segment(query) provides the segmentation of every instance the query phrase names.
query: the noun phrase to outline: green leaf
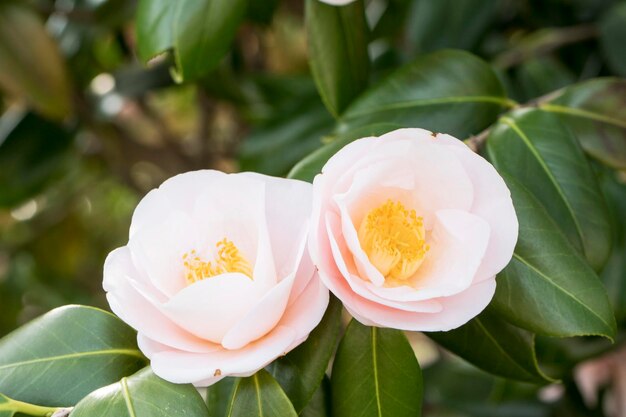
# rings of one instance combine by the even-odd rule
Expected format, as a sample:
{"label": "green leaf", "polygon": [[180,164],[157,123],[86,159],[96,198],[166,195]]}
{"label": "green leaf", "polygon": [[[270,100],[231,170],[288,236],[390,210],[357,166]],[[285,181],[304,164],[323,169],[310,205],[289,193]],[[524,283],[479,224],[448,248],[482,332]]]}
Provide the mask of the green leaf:
{"label": "green leaf", "polygon": [[138,54],[144,62],[163,52],[173,48],[177,68],[176,74],[180,81],[200,78],[216,68],[229,49],[238,27],[244,16],[247,5],[246,0],[182,0],[175,2],[164,0],[141,0],[139,4],[136,28],[137,34]]}
{"label": "green leaf", "polygon": [[47,32],[45,26],[35,12],[15,2],[0,2],[0,86],[12,94],[22,96],[40,113],[50,118],[61,119],[68,115],[71,111],[71,90],[64,63],[56,43]]}
{"label": "green leaf", "polygon": [[626,76],[626,48],[624,48],[624,39],[626,39],[626,4],[622,2],[616,4],[608,10],[600,21],[600,40],[602,49],[610,67],[616,73],[622,76]]}
{"label": "green leaf", "polygon": [[536,109],[525,109],[512,112],[501,118],[488,137],[487,150],[491,161],[499,171],[509,173],[519,181],[534,194],[565,233],[572,244],[583,253],[594,269],[599,270],[604,264],[610,252],[611,244],[611,230],[609,222],[607,206],[591,167],[571,132],[555,115]]}
{"label": "green leaf", "polygon": [[321,384],[310,401],[300,414],[300,417],[331,417],[330,386],[330,382],[329,378],[325,376]]}
{"label": "green leaf", "polygon": [[79,402],[71,413],[71,417],[208,417],[208,411],[201,396],[191,384],[175,384],[165,381],[153,374],[149,367],[148,367],[127,378],[122,378],[120,381],[100,389],[92,393]]}
{"label": "green leaf", "polygon": [[207,398],[206,398],[208,410],[208,417],[225,417],[228,410],[234,389],[240,378],[227,377],[208,387],[207,392]]}
{"label": "green leaf", "polygon": [[333,415],[344,417],[417,417],[421,415],[422,395],[422,377],[420,367],[409,343],[402,331],[364,326],[352,319],[339,346],[332,370],[331,382],[332,392],[331,396]]}
{"label": "green leaf", "polygon": [[603,336],[612,339],[615,334],[615,321],[605,289],[596,274],[568,241],[556,224],[536,198],[525,188],[509,175],[503,174],[511,193],[519,223],[519,237],[512,261],[497,277],[496,293],[491,304],[505,319],[515,325],[543,335],[563,337],[590,335]]}
{"label": "green leaf", "polygon": [[137,7],[136,22],[137,53],[140,59],[145,62],[164,52],[173,47],[173,36],[172,29],[176,7],[178,3],[184,3],[184,1],[179,2],[175,2],[168,0],[140,0]]}
{"label": "green leaf", "polygon": [[564,87],[575,82],[576,78],[572,71],[564,64],[553,56],[532,58],[522,63],[516,70],[517,81],[514,85],[519,85],[519,89],[521,94],[520,101],[528,101]]}
{"label": "green leaf", "polygon": [[600,78],[583,82],[566,88],[560,91],[548,102],[540,106],[543,110],[557,114],[575,135],[585,151],[595,158],[607,165],[619,169],[626,169],[626,80],[615,78]]}
{"label": "green leaf", "polygon": [[329,306],[321,322],[311,333],[305,342],[285,356],[273,362],[267,369],[279,383],[293,404],[296,411],[300,412],[308,403],[322,382],[331,357],[335,350],[340,329],[342,305],[335,297],[331,297]]}
{"label": "green leaf", "polygon": [[180,0],[176,11],[173,24],[173,42],[178,76],[183,80],[197,79],[216,68],[230,48],[238,27],[246,12],[247,0]]}
{"label": "green leaf", "polygon": [[288,175],[289,178],[298,179],[305,181],[312,182],[315,176],[321,172],[322,168],[329,159],[344,146],[353,141],[365,137],[378,136],[403,126],[387,123],[374,124],[355,129],[351,131],[333,136],[331,136],[332,141],[310,154],[295,165]]}
{"label": "green leaf", "polygon": [[462,51],[446,50],[430,54],[400,68],[380,83],[368,90],[352,103],[342,116],[341,131],[348,131],[358,127],[382,123],[389,123],[407,127],[419,127],[438,132],[444,132],[462,138],[481,131],[494,122],[502,109],[514,105],[505,95],[503,88],[494,72],[488,64],[474,55]]}
{"label": "green leaf", "polygon": [[626,212],[626,185],[623,179],[620,181],[613,172],[606,172],[603,176],[602,186],[609,204],[614,226],[615,234],[615,239],[613,251],[605,267],[602,272],[601,277],[607,290],[618,323],[626,322],[626,255],[626,219],[624,215]]}
{"label": "green leaf", "polygon": [[69,165],[69,150],[73,141],[73,136],[60,126],[35,114],[18,110],[9,110],[3,114],[0,120],[0,182],[0,207],[13,207],[42,191],[49,184],[60,176]]}
{"label": "green leaf", "polygon": [[269,175],[282,176],[298,161],[303,157],[319,147],[321,137],[332,129],[333,120],[316,97],[317,102],[303,102],[302,98],[295,104],[292,109],[283,113],[280,118],[266,125],[253,130],[249,136],[243,141],[240,152],[241,164],[241,170],[259,172]]}
{"label": "green leaf", "polygon": [[553,381],[539,369],[535,352],[534,334],[528,332],[512,325],[503,320],[494,310],[489,308],[472,320],[459,328],[446,332],[440,332],[426,333],[437,343],[471,363],[489,373],[507,378],[536,383],[544,383]]}
{"label": "green leaf", "polygon": [[13,417],[17,410],[14,407],[11,399],[7,397],[2,394],[0,394],[0,417]]}
{"label": "green leaf", "polygon": [[17,400],[51,406],[71,406],[89,393],[135,371],[145,365],[145,359],[136,347],[135,332],[112,314],[92,307],[82,306],[65,306],[52,311],[16,330],[0,340],[0,391]]}
{"label": "green leaf", "polygon": [[368,30],[365,14],[364,0],[358,0],[344,6],[335,6],[324,3],[318,0],[306,0],[306,22],[311,69],[321,96],[330,113],[337,117],[364,88],[367,84],[369,71],[368,42]]}
{"label": "green leaf", "polygon": [[250,377],[240,379],[234,389],[227,417],[296,417],[297,414],[287,396],[276,381],[266,370],[261,370]]}
{"label": "green leaf", "polygon": [[469,50],[475,47],[489,28],[496,16],[498,2],[494,0],[422,0],[414,2],[410,13],[407,37],[412,49],[420,53],[425,53],[445,48],[455,48]]}

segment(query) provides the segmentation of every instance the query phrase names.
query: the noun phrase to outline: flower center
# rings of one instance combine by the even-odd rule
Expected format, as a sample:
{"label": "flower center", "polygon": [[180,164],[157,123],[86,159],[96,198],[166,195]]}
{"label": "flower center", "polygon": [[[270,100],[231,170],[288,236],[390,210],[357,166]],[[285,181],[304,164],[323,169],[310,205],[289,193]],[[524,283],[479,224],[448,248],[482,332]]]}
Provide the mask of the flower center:
{"label": "flower center", "polygon": [[430,247],[425,242],[425,230],[423,224],[423,218],[417,216],[415,210],[407,210],[401,202],[388,200],[387,202],[378,207],[371,210],[365,217],[359,227],[358,236],[361,246],[367,255],[370,261],[380,272],[386,278],[405,280],[411,277],[417,271]]}
{"label": "flower center", "polygon": [[252,268],[250,264],[234,243],[226,238],[216,243],[218,251],[217,255],[213,261],[203,261],[197,254],[196,250],[185,253],[182,258],[184,263],[185,271],[185,278],[189,285],[202,280],[226,273],[230,273],[237,272],[245,275],[252,279]]}

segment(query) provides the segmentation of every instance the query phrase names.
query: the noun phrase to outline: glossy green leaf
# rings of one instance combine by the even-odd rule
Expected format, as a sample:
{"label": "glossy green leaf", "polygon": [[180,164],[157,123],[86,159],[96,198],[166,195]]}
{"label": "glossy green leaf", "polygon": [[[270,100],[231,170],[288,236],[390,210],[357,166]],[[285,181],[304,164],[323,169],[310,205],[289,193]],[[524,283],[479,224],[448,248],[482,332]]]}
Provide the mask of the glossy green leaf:
{"label": "glossy green leaf", "polygon": [[145,365],[145,359],[136,346],[136,337],[135,332],[112,314],[92,307],[82,306],[65,306],[52,311],[16,330],[0,340],[0,391],[12,398],[21,401],[49,406],[69,406],[74,404],[90,392],[130,374]]}
{"label": "glossy green leaf", "polygon": [[164,52],[173,47],[173,35],[172,31],[175,11],[177,3],[184,3],[184,1],[179,2],[175,2],[167,0],[139,0],[137,8],[135,28],[137,41],[137,52],[140,59],[145,62]]}
{"label": "glossy green leaf", "polygon": [[239,378],[231,377],[227,377],[208,387],[206,399],[209,417],[225,417],[227,413],[235,386],[238,384]]}
{"label": "glossy green leaf", "polygon": [[321,384],[305,408],[299,414],[300,417],[331,417],[330,386],[330,382],[329,378],[325,376]]}
{"label": "glossy green leaf", "polygon": [[174,384],[161,379],[152,373],[151,368],[146,368],[127,378],[123,378],[118,382],[100,389],[92,393],[79,402],[71,413],[71,417],[208,417],[208,411],[202,398],[196,389],[190,384]]}
{"label": "glossy green leaf", "polygon": [[465,52],[450,50],[444,50],[427,55],[398,69],[381,82],[369,89],[352,103],[342,116],[340,129],[345,132],[361,126],[383,123],[389,123],[407,127],[419,127],[438,132],[445,132],[461,138],[480,132],[495,121],[501,110],[512,105],[511,101],[506,98],[503,88],[494,72],[488,64],[474,55]]}
{"label": "glossy green leaf", "polygon": [[534,335],[531,333],[516,327],[506,322],[492,309],[488,309],[478,316],[459,328],[446,332],[435,332],[426,334],[442,346],[480,368],[492,374],[508,378],[527,382],[544,383],[552,381],[539,368],[535,352]]}
{"label": "glossy green leaf", "polygon": [[198,79],[217,67],[221,60],[230,48],[238,27],[245,15],[247,0],[181,0],[176,11],[173,27],[173,41],[177,72],[182,80]]}
{"label": "glossy green leaf", "polygon": [[3,114],[0,120],[0,182],[0,207],[13,207],[32,197],[43,190],[49,184],[59,177],[68,166],[69,151],[74,137],[62,127],[33,113],[26,112],[19,110],[9,110]]}
{"label": "glossy green leaf", "polygon": [[344,417],[417,417],[421,416],[422,394],[422,377],[419,365],[406,336],[398,330],[364,326],[352,319],[339,346],[332,369],[331,380],[332,393],[331,398],[333,415]]}
{"label": "glossy green leaf", "polygon": [[410,14],[407,37],[412,49],[419,53],[425,53],[445,48],[455,48],[469,50],[474,48],[488,29],[496,16],[498,2],[494,0],[421,0],[414,3]]}
{"label": "glossy green leaf", "polygon": [[140,0],[136,28],[137,33],[138,53],[141,59],[145,61],[169,49],[173,49],[176,63],[176,75],[181,81],[200,78],[216,68],[229,49],[238,27],[245,15],[247,0],[182,0],[175,2],[164,0]]}
{"label": "glossy green leaf", "polygon": [[567,87],[560,91],[548,102],[541,105],[542,110],[557,114],[575,135],[585,151],[602,162],[612,167],[620,169],[626,169],[626,80],[615,78],[599,78]]}
{"label": "glossy green leaf", "polygon": [[380,124],[364,126],[345,133],[330,136],[331,142],[313,152],[296,164],[287,177],[311,182],[317,174],[321,172],[322,168],[329,159],[344,146],[353,141],[360,138],[372,136],[378,136],[401,127],[398,125],[387,123],[380,123]]}
{"label": "glossy green leaf", "polygon": [[0,2],[0,87],[15,95],[23,96],[40,113],[50,118],[61,119],[69,114],[72,106],[71,99],[71,91],[64,63],[56,43],[47,32],[43,23],[34,11],[30,10],[17,2]]}
{"label": "glossy green leaf", "polygon": [[331,297],[329,306],[321,322],[310,334],[305,342],[285,356],[273,362],[267,369],[279,383],[293,404],[296,411],[300,412],[309,402],[321,383],[331,357],[335,350],[340,329],[342,305],[335,297]]}
{"label": "glossy green leaf", "polygon": [[626,216],[623,215],[626,213],[626,181],[621,180],[611,171],[604,173],[602,183],[604,191],[608,201],[613,221],[615,233],[615,238],[613,251],[606,265],[601,274],[601,277],[607,290],[618,323],[622,323],[626,322],[626,255]]}
{"label": "glossy green leaf", "polygon": [[622,76],[626,76],[626,49],[624,46],[624,39],[626,39],[626,4],[622,2],[616,4],[606,12],[605,16],[600,20],[600,40],[604,54],[612,70],[616,73]]}
{"label": "glossy green leaf", "polygon": [[553,57],[550,56],[546,57],[538,57],[530,59],[522,63],[515,71],[516,78],[515,87],[519,87],[519,95],[518,100],[525,102],[532,100],[545,95],[575,82],[577,78],[570,69],[560,61]]}
{"label": "glossy green leaf", "polygon": [[259,172],[269,175],[284,176],[291,167],[303,157],[320,146],[320,138],[332,129],[334,123],[332,118],[319,101],[313,102],[303,102],[302,98],[299,103],[294,103],[294,108],[282,114],[280,118],[267,125],[257,128],[243,141],[240,152],[241,170]]}
{"label": "glossy green leaf", "polygon": [[247,378],[243,378],[239,380],[235,387],[228,412],[226,417],[296,417],[297,414],[287,396],[273,377],[266,370],[261,370],[252,376]]}
{"label": "glossy green leaf", "polygon": [[604,264],[610,252],[611,242],[611,234],[607,206],[591,167],[572,133],[555,115],[536,109],[523,109],[511,113],[501,118],[488,137],[487,150],[491,161],[499,171],[509,173],[533,193],[566,234],[572,244],[583,253],[594,269],[599,270]]}
{"label": "glossy green leaf", "polygon": [[511,192],[519,224],[519,237],[512,261],[497,277],[496,293],[491,304],[505,319],[515,325],[543,335],[564,337],[588,335],[596,335],[613,338],[615,334],[615,321],[605,289],[597,276],[589,265],[568,241],[557,225],[537,199],[523,186],[509,175],[503,175]]}
{"label": "glossy green leaf", "polygon": [[369,71],[368,42],[368,30],[365,14],[364,0],[358,0],[344,6],[336,6],[327,4],[319,0],[306,0],[306,21],[311,69],[321,96],[328,110],[335,116],[339,116],[348,105],[367,85]]}

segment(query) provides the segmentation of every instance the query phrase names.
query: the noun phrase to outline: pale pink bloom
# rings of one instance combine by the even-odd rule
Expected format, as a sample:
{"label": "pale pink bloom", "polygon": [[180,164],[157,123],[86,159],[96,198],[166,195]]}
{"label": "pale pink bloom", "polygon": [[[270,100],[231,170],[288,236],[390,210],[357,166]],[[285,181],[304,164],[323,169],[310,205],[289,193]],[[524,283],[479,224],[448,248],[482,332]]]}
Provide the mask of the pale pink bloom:
{"label": "pale pink bloom", "polygon": [[616,351],[611,352],[601,357],[584,362],[576,367],[574,372],[575,380],[587,405],[591,408],[595,408],[598,404],[598,395],[601,390],[607,390],[603,404],[604,412],[610,417],[626,417],[626,349],[622,348]]}
{"label": "pale pink bloom", "polygon": [[318,0],[324,3],[325,3],[336,6],[341,6],[346,5],[355,1],[356,0]]}
{"label": "pale pink bloom", "polygon": [[328,290],[322,285],[306,251],[306,243],[311,204],[311,184],[248,173],[230,174],[206,170],[186,173],[170,179],[144,197],[134,212],[128,244],[111,252],[105,263],[103,284],[111,308],[119,317],[137,330],[140,350],[151,360],[151,367],[158,376],[176,383],[193,383],[197,386],[207,386],[226,376],[249,376],[302,343],[321,319],[329,301]]}
{"label": "pale pink bloom", "polygon": [[446,134],[435,134],[422,129],[400,129],[381,136],[361,139],[347,145],[329,160],[314,181],[314,199],[309,242],[311,257],[319,270],[322,280],[358,321],[368,325],[420,331],[446,331],[460,326],[481,312],[492,299],[496,286],[495,275],[507,265],[512,256],[518,233],[518,224],[508,188],[493,166],[458,140]]}

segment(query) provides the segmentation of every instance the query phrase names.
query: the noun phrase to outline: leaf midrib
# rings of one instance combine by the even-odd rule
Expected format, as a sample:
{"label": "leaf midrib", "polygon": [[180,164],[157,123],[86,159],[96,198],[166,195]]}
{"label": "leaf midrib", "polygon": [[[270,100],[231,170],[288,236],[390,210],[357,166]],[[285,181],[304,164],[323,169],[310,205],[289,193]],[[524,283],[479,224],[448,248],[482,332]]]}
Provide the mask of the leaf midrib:
{"label": "leaf midrib", "polygon": [[[594,316],[610,330],[612,329],[612,326],[608,323],[600,316],[593,310],[580,300],[573,294],[555,282],[528,261],[522,257],[518,253],[514,253],[513,256],[515,258],[533,271],[538,275],[549,283],[556,288],[561,291]],[[609,335],[605,335],[611,339],[613,339]]]}
{"label": "leaf midrib", "polygon": [[420,99],[398,102],[376,107],[375,109],[358,112],[346,112],[345,117],[346,120],[369,115],[383,111],[394,110],[412,107],[417,107],[431,105],[454,103],[477,103],[481,102],[499,104],[505,107],[511,108],[517,105],[509,99],[504,97],[492,96],[468,95],[466,96],[449,96],[445,97]]}
{"label": "leaf midrib", "polygon": [[6,369],[14,368],[20,366],[56,361],[73,359],[77,358],[95,356],[118,355],[122,355],[133,356],[142,359],[143,355],[136,349],[110,349],[108,350],[103,350],[83,352],[79,352],[68,354],[33,359],[11,363],[10,364],[0,365],[0,371]]}
{"label": "leaf midrib", "polygon": [[507,125],[519,136],[522,141],[537,160],[537,161],[548,177],[551,183],[553,184],[566,207],[571,217],[581,242],[582,247],[586,250],[583,240],[584,235],[574,210],[566,196],[562,187],[550,170],[546,162],[529,138],[520,127],[513,119],[506,117],[502,117],[501,121]]}
{"label": "leaf midrib", "polygon": [[372,355],[374,378],[375,395],[377,407],[377,412],[379,417],[382,417],[382,412],[380,400],[380,392],[378,380],[378,360],[377,349],[376,334],[377,330],[376,326],[371,328],[372,340]]}
{"label": "leaf midrib", "polygon": [[626,121],[624,121],[587,110],[571,107],[555,104],[548,104],[550,103],[539,106],[542,110],[554,113],[566,114],[566,115],[584,118],[609,124],[626,129]]}

